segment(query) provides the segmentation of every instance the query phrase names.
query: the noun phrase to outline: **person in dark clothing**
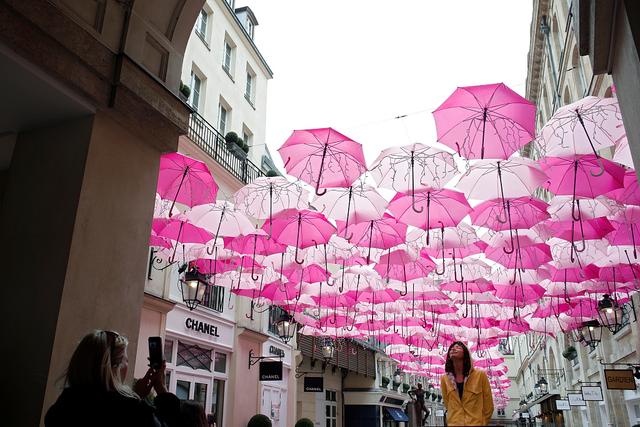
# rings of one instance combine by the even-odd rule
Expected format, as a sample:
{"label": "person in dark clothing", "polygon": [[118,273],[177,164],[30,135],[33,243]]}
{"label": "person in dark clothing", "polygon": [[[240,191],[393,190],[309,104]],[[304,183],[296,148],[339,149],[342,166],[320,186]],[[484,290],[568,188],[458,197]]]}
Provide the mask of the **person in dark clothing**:
{"label": "person in dark clothing", "polygon": [[422,387],[421,383],[417,383],[417,389],[411,390],[409,391],[408,395],[416,400],[418,412],[420,415],[421,421],[421,425],[423,425],[428,415],[426,410],[425,399],[425,391]]}
{"label": "person in dark clothing", "polygon": [[83,338],[74,352],[64,376],[65,388],[55,403],[50,407],[45,416],[45,427],[54,427],[93,426],[100,427],[113,426],[162,427],[154,413],[154,408],[142,401],[150,392],[153,387],[158,394],[165,393],[164,380],[164,366],[156,370],[150,368],[142,379],[138,381],[133,389],[126,386],[123,382],[128,370],[127,348],[128,342],[127,338],[115,332],[109,331],[94,331]]}
{"label": "person in dark clothing", "polygon": [[191,400],[180,401],[181,427],[208,427],[208,424],[203,406],[199,402]]}

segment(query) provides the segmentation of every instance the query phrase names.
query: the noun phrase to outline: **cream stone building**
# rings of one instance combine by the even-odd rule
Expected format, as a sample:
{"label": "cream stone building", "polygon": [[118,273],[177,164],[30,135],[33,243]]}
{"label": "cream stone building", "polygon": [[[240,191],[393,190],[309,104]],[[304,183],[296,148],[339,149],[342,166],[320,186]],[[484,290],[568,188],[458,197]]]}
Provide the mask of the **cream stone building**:
{"label": "cream stone building", "polygon": [[[520,406],[513,419],[522,418],[527,425],[566,426],[632,426],[640,423],[640,392],[628,390],[607,390],[603,369],[616,367],[624,368],[626,364],[639,365],[640,332],[632,305],[626,304],[621,327],[614,335],[606,328],[602,328],[602,340],[598,347],[581,345],[573,341],[571,334],[559,334],[555,339],[545,335],[529,333],[515,338],[513,347],[517,364],[516,381],[514,385],[520,393]],[[585,52],[585,33],[590,24],[587,13],[604,13],[593,8],[585,12],[587,2],[562,0],[534,0],[531,28],[531,41],[528,58],[526,97],[538,106],[536,123],[538,131],[558,108],[590,95],[605,97],[616,96],[612,76],[601,70],[600,59],[593,55],[593,39],[589,56],[582,56]],[[583,386],[601,386],[603,397],[602,401],[588,401],[580,406],[569,406],[565,409],[559,409],[556,400],[566,400],[568,394],[580,393]],[[540,154],[532,144],[523,148],[523,155],[537,158]],[[562,356],[570,346],[577,350],[577,357],[571,360]],[[599,154],[610,159],[614,150],[608,148]],[[592,39],[599,34],[600,27],[591,27]]]}

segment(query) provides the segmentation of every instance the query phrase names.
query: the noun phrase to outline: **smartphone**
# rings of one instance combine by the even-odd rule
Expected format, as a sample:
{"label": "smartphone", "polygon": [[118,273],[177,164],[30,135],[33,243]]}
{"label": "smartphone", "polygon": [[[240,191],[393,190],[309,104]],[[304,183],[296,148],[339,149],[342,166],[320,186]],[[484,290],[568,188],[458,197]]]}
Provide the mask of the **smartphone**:
{"label": "smartphone", "polygon": [[164,361],[163,352],[162,339],[158,336],[148,338],[149,356],[150,367],[154,369],[159,369],[162,365],[163,359]]}

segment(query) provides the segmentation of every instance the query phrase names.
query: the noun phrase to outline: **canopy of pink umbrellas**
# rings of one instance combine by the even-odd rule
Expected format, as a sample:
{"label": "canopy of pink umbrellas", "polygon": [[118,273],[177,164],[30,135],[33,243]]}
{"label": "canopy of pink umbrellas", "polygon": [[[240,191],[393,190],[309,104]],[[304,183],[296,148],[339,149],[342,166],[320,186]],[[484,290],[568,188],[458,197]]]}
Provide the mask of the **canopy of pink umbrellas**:
{"label": "canopy of pink umbrellas", "polygon": [[[371,165],[365,162],[361,143],[331,128],[295,130],[278,150],[289,177],[260,177],[233,194],[233,201],[216,200],[218,188],[205,164],[177,153],[165,155],[161,161],[151,244],[166,263],[187,264],[206,276],[209,283],[227,287],[237,295],[253,299],[254,305],[276,304],[288,311],[300,325],[299,333],[334,338],[376,338],[404,372],[430,377],[442,375],[446,348],[455,339],[468,342],[477,366],[488,371],[499,403],[506,404],[505,389],[509,384],[502,354],[496,350],[501,339],[531,331],[552,336],[578,329],[583,322],[598,318],[597,303],[605,294],[622,305],[637,288],[638,273],[636,239],[640,239],[640,192],[616,99],[589,97],[558,109],[537,135],[535,131],[536,106],[502,84],[460,87],[433,112],[438,142],[386,148]],[[522,155],[522,148],[530,143],[529,158]]]}

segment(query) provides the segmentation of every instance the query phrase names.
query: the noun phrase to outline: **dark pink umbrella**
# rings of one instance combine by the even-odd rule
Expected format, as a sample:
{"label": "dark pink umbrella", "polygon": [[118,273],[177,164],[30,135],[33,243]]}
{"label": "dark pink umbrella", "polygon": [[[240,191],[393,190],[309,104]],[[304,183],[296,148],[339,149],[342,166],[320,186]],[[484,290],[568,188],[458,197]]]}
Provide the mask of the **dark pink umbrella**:
{"label": "dark pink umbrella", "polygon": [[263,226],[263,230],[271,230],[273,238],[279,243],[290,245],[295,247],[295,259],[296,263],[301,264],[305,261],[297,259],[298,249],[303,249],[307,247],[327,243],[336,230],[334,226],[320,213],[308,210],[304,210],[298,211],[294,209],[285,210],[275,215],[272,219],[265,222]]}
{"label": "dark pink umbrella", "polygon": [[640,238],[640,223],[625,223],[613,222],[612,225],[616,228],[607,239],[612,245],[627,246],[633,246],[633,253],[634,259],[637,259],[637,246],[636,239]]}
{"label": "dark pink umbrella", "polygon": [[[348,237],[349,242],[354,245],[364,247],[368,247],[367,264],[370,262],[371,248],[387,249],[405,242],[407,225],[399,222],[391,216],[385,214],[383,218],[379,219],[375,219],[351,225],[351,233]],[[338,228],[338,232],[342,234],[347,224],[342,221],[336,221]]]}
{"label": "dark pink umbrella", "polygon": [[625,173],[623,181],[623,188],[620,188],[607,193],[607,196],[616,201],[623,204],[640,206],[640,192],[637,174],[635,170],[630,170]]}
{"label": "dark pink umbrella", "polygon": [[535,137],[535,105],[519,95],[502,83],[457,88],[449,98],[433,112],[436,124],[438,141],[456,150],[460,156],[470,159],[507,159],[516,151]]}
{"label": "dark pink umbrella", "polygon": [[496,199],[485,201],[474,207],[470,215],[471,223],[475,225],[497,231],[513,229],[528,229],[550,217],[547,211],[548,204],[541,200],[533,197],[520,197],[505,200],[506,204],[500,199]]}
{"label": "dark pink umbrella", "polygon": [[519,284],[515,285],[507,284],[494,284],[496,291],[495,296],[503,300],[514,301],[515,304],[522,305],[530,304],[535,302],[543,296],[546,290],[541,286],[537,284]]}
{"label": "dark pink umbrella", "polygon": [[318,196],[325,194],[318,189],[328,187],[348,187],[366,171],[366,164],[361,145],[344,135],[331,128],[318,128],[320,129],[295,130],[292,134],[278,150],[285,164],[286,172],[314,186]]}
{"label": "dark pink umbrella", "polygon": [[202,162],[183,155],[179,153],[169,153],[161,156],[158,178],[157,191],[161,198],[172,201],[169,216],[171,216],[171,212],[175,203],[178,202],[191,207],[202,204],[215,202],[218,188],[206,164]]}
{"label": "dark pink umbrella", "polygon": [[472,210],[463,193],[447,189],[431,189],[430,188],[411,194],[398,193],[390,202],[388,208],[400,222],[408,225],[412,225],[426,230],[426,238],[427,246],[429,243],[429,230],[433,228],[450,227],[458,225],[463,218]]}
{"label": "dark pink umbrella", "polygon": [[571,195],[575,199],[579,197],[593,198],[622,187],[625,172],[623,167],[613,162],[590,155],[562,157],[548,157],[540,164],[549,177],[549,190],[557,195]]}
{"label": "dark pink umbrella", "polygon": [[[573,252],[580,253],[586,251],[586,240],[601,239],[615,229],[608,219],[604,217],[597,218],[584,220],[581,217],[578,222],[573,220],[565,221],[551,221],[548,223],[554,231],[553,236],[570,242],[572,251],[570,256],[573,257]],[[581,249],[575,244],[577,231],[576,223],[580,230],[580,237],[582,244]]]}

